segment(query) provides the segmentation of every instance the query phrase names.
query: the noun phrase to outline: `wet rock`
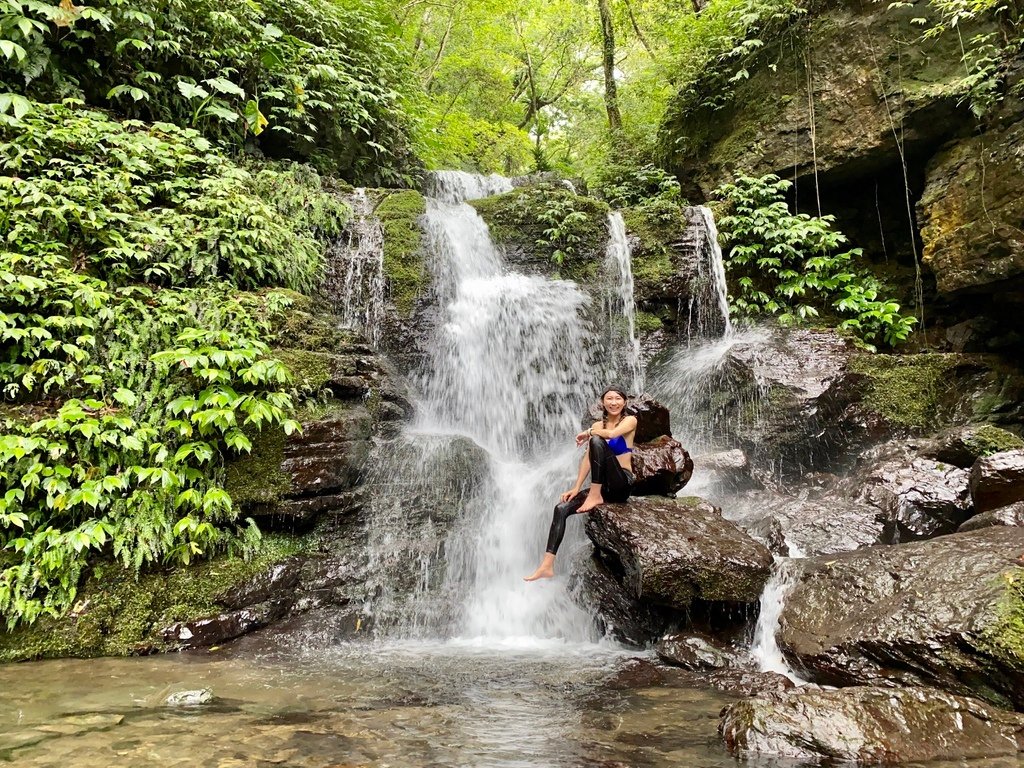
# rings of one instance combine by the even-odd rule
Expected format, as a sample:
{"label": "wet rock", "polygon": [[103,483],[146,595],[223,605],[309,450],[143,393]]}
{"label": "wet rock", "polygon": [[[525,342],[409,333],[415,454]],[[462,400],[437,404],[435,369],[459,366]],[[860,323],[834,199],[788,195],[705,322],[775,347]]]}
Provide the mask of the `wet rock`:
{"label": "wet rock", "polygon": [[787,676],[773,672],[762,672],[750,669],[736,668],[729,669],[719,669],[702,677],[702,684],[707,685],[720,691],[741,696],[750,696],[785,691],[795,687],[794,683]]}
{"label": "wet rock", "polygon": [[170,707],[197,706],[209,703],[213,700],[213,694],[212,690],[208,688],[201,689],[180,691],[170,694],[164,701],[165,705]]}
{"label": "wet rock", "polygon": [[264,573],[255,575],[215,597],[218,603],[231,610],[236,610],[270,601],[290,601],[294,599],[294,589],[299,580],[303,561],[299,558],[292,558],[274,565]]}
{"label": "wet rock", "polygon": [[726,647],[710,636],[702,633],[686,632],[688,633],[672,633],[661,638],[656,647],[657,656],[663,661],[672,665],[695,671],[709,670],[741,666],[743,662],[735,649]]}
{"label": "wet rock", "polygon": [[676,499],[637,498],[620,505],[607,504],[590,514],[586,523],[586,532],[628,592],[641,601],[684,611],[697,601],[757,602],[773,563],[771,554],[732,523],[722,518],[719,510],[709,503],[696,498]]}
{"label": "wet rock", "polygon": [[596,612],[599,627],[603,633],[626,645],[642,648],[660,637],[672,619],[670,612],[662,608],[642,603],[625,588],[601,559],[593,558],[585,561],[572,575],[572,586],[584,595]]}
{"label": "wet rock", "polygon": [[977,512],[983,512],[1009,505],[1024,499],[1024,450],[1014,450],[999,453],[979,459],[970,469],[970,491]]}
{"label": "wet rock", "polygon": [[962,532],[997,526],[1018,527],[1024,526],[1024,502],[1019,502],[1014,504],[974,516],[961,525],[958,530]]}
{"label": "wet rock", "polygon": [[668,436],[662,436],[653,441],[634,445],[632,456],[632,466],[636,481],[633,492],[634,496],[660,495],[673,496],[686,485],[692,476],[694,464],[688,453],[678,441]]}
{"label": "wet rock", "polygon": [[1020,559],[1024,552],[1024,528],[986,529],[892,547],[879,547],[791,562],[797,567],[796,581],[784,602],[777,637],[783,656],[800,675],[815,682],[832,685],[933,685],[961,695],[974,695],[1002,706],[1024,707],[1024,627],[1019,618],[1024,609],[1024,572]]}
{"label": "wet rock", "polygon": [[795,690],[743,700],[725,708],[719,730],[729,751],[737,756],[774,756],[800,760],[835,760],[863,765],[891,764],[1004,756],[1013,756],[1024,750],[1024,716],[995,708],[977,700],[926,688],[895,689],[872,687],[858,687],[829,691]]}
{"label": "wet rock", "polygon": [[755,491],[746,495],[738,505],[747,512],[741,512],[738,522],[751,536],[765,544],[773,554],[790,557],[804,557],[850,551],[880,543],[884,530],[879,511],[870,505],[844,499],[829,486],[822,492],[806,498],[765,491]]}
{"label": "wet rock", "polygon": [[931,459],[914,456],[894,456],[882,460],[865,471],[856,499],[879,509],[886,529],[884,537],[890,544],[931,537],[955,531],[971,514],[973,509],[968,484],[968,473],[963,469]]}
{"label": "wet rock", "polygon": [[1004,451],[1024,448],[1024,441],[1018,435],[990,424],[973,424],[964,426],[951,428],[938,436],[921,450],[922,455],[968,470],[977,459]]}
{"label": "wet rock", "polygon": [[291,479],[288,496],[298,497],[351,488],[356,484],[369,453],[369,441],[372,431],[372,421],[368,412],[361,408],[352,408],[340,413],[332,413],[327,418],[303,424],[303,434],[293,436],[285,444],[281,468]]}
{"label": "wet rock", "polygon": [[746,454],[740,449],[731,450],[701,455],[694,460],[695,467],[699,472],[701,479],[705,484],[718,486],[728,490],[738,490],[750,487],[753,483],[750,464]]}
{"label": "wet rock", "polygon": [[192,621],[176,622],[158,631],[163,641],[175,648],[182,649],[208,647],[231,640],[256,630],[287,614],[291,599],[283,604],[266,603]]}

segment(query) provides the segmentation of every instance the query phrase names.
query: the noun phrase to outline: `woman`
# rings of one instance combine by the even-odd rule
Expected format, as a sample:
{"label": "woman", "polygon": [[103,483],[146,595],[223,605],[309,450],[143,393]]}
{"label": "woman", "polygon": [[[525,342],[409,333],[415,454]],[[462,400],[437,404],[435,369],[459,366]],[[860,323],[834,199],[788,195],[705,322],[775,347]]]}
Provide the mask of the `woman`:
{"label": "woman", "polygon": [[[572,514],[585,513],[606,502],[618,503],[626,501],[630,495],[635,479],[631,470],[631,454],[637,427],[636,417],[623,414],[626,404],[626,394],[616,387],[610,387],[603,392],[601,399],[604,417],[589,429],[575,436],[577,447],[588,442],[588,448],[582,458],[574,487],[560,496],[560,503],[555,507],[545,554],[541,564],[533,574],[524,579],[530,581],[553,577],[556,553],[564,535],[566,521]],[[581,489],[589,471],[592,484],[585,493]]]}

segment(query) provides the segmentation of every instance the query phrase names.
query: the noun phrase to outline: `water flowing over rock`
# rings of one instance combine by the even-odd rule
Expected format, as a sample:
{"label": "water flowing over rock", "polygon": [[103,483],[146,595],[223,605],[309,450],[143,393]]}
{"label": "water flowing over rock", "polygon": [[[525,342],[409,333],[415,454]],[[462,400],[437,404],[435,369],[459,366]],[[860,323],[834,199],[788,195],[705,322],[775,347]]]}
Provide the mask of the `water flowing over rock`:
{"label": "water flowing over rock", "polygon": [[801,571],[782,609],[778,642],[788,663],[811,681],[834,685],[933,685],[961,695],[973,695],[1003,706],[1024,707],[1024,636],[1018,616],[1024,608],[1024,570],[1020,559],[1024,552],[1024,530],[1013,528],[985,529],[892,547],[879,547],[799,561]]}
{"label": "water flowing over rock", "polygon": [[513,189],[513,184],[510,179],[494,174],[486,176],[459,171],[433,171],[426,175],[424,181],[424,194],[447,203],[456,204],[466,201],[503,193]]}
{"label": "water flowing over rock", "polygon": [[627,505],[607,504],[590,514],[586,527],[588,535],[605,558],[613,563],[624,589],[641,601],[684,611],[696,601],[717,601],[751,603],[757,600],[769,575],[772,559],[766,548],[751,539],[733,524],[722,518],[719,510],[700,499],[665,500],[650,498],[634,498]]}
{"label": "water flowing over rock", "polygon": [[608,374],[611,380],[627,377],[630,392],[640,392],[643,386],[643,373],[640,352],[640,343],[636,335],[634,285],[632,270],[632,251],[621,212],[612,212],[608,218],[609,237],[604,264],[608,282],[605,290],[606,324],[609,335],[606,349],[616,364]]}
{"label": "water flowing over rock", "polygon": [[979,459],[972,467],[970,473],[970,491],[977,512],[983,512],[1024,500],[1024,449],[999,453]]}
{"label": "water flowing over rock", "polygon": [[830,691],[795,690],[750,698],[726,707],[719,729],[730,752],[741,757],[771,756],[803,761],[835,760],[858,765],[884,765],[1018,755],[1024,748],[1024,716],[1000,710],[977,700],[919,687],[903,689],[859,687]]}

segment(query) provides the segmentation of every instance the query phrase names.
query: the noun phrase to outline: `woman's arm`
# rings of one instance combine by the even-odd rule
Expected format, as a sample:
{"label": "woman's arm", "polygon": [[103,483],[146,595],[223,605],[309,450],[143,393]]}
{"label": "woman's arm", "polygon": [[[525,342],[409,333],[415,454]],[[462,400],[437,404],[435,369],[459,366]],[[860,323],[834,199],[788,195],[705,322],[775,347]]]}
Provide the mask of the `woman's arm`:
{"label": "woman's arm", "polygon": [[626,416],[612,429],[605,429],[596,424],[590,431],[592,435],[608,439],[621,436],[626,435],[636,430],[637,424],[637,419],[633,416]]}

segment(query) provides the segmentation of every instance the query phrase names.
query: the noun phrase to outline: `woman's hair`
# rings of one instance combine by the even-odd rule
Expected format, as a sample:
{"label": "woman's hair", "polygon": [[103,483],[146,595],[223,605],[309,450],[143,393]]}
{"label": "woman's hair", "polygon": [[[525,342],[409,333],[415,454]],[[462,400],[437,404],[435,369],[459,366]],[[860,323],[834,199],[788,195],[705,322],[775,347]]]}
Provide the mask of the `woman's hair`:
{"label": "woman's hair", "polygon": [[[615,392],[621,396],[624,401],[628,401],[628,397],[625,391],[618,386],[614,385],[608,387],[601,393],[602,415],[602,428],[607,429],[607,418],[608,414],[603,404],[604,397],[610,392]],[[620,421],[625,415],[625,408],[620,416]]]}

